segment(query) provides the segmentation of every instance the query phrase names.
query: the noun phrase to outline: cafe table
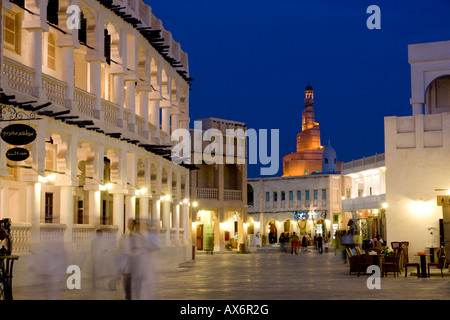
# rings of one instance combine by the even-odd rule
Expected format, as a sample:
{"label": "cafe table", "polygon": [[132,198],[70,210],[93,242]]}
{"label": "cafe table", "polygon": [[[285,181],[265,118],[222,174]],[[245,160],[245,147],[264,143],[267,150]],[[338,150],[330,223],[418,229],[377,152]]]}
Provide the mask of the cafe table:
{"label": "cafe table", "polygon": [[0,255],[0,298],[3,298],[5,300],[13,300],[12,289],[13,268],[15,260],[18,260],[19,256],[15,255]]}
{"label": "cafe table", "polygon": [[383,275],[383,271],[382,273],[383,268],[383,264],[385,255],[381,253],[373,254],[368,253],[367,255],[366,253],[366,261],[369,260],[373,265],[377,265],[379,267],[381,274],[382,277]]}
{"label": "cafe table", "polygon": [[420,258],[420,272],[418,276],[424,278],[428,277],[427,268],[426,258],[427,256],[431,256],[431,254],[416,254],[413,256],[419,256]]}

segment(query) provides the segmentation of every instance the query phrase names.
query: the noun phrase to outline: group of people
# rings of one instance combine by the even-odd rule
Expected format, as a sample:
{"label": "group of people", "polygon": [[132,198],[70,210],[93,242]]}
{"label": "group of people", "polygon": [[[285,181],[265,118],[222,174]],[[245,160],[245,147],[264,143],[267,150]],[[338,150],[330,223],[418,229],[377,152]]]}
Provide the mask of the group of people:
{"label": "group of people", "polygon": [[158,241],[157,236],[150,231],[148,222],[141,220],[129,219],[127,223],[127,231],[120,240],[118,249],[107,239],[103,238],[101,230],[97,231],[97,236],[92,242],[91,250],[92,252],[92,271],[93,289],[101,291],[103,289],[115,290],[117,280],[122,280],[125,297],[128,300],[134,299],[138,300],[143,299],[150,299],[154,293],[155,289],[155,259],[153,254],[158,248]]}
{"label": "group of people", "polygon": [[[300,241],[299,236],[294,232],[290,234],[287,232],[280,234],[279,240],[280,246],[280,251],[285,253],[298,254],[300,247],[301,246],[304,251],[307,251],[308,246],[311,239],[309,235],[305,234]],[[314,235],[314,244],[319,253],[323,253],[323,248],[324,240],[321,234]]]}

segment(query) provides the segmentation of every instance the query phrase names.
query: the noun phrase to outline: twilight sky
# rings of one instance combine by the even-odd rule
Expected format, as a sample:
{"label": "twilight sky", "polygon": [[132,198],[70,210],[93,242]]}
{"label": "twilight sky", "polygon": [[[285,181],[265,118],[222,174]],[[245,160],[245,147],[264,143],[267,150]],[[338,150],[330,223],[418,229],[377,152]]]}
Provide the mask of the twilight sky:
{"label": "twilight sky", "polygon": [[[338,160],[346,162],[384,152],[384,117],[411,115],[410,67],[408,63],[408,44],[450,40],[450,25],[448,21],[450,10],[450,0],[384,0],[308,0],[145,0],[151,7],[154,15],[163,21],[163,26],[172,33],[173,37],[189,55],[190,75],[194,80],[190,97],[190,109],[191,127],[194,120],[203,117],[213,117],[244,122],[249,129],[280,129],[279,175],[282,174],[282,156],[296,151],[296,135],[301,129],[301,113],[303,109],[304,89],[309,80],[314,89],[316,122],[320,122],[322,145],[328,145],[329,140],[337,152]],[[369,30],[365,24],[370,15],[365,12],[371,4],[381,7],[381,30]],[[260,177],[260,166],[248,164],[248,177]]]}

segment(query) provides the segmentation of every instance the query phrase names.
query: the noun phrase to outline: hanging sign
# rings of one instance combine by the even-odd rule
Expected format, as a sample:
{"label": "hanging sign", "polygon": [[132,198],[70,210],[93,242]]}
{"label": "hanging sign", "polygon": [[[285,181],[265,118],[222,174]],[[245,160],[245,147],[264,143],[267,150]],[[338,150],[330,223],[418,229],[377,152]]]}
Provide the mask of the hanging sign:
{"label": "hanging sign", "polygon": [[437,205],[439,206],[450,205],[450,196],[438,195],[437,198]]}
{"label": "hanging sign", "polygon": [[30,154],[28,150],[27,149],[16,147],[18,148],[13,148],[8,150],[6,153],[7,160],[8,159],[12,161],[21,161],[26,160],[29,156]]}
{"label": "hanging sign", "polygon": [[11,124],[4,128],[1,132],[1,138],[6,142],[13,145],[24,145],[28,144],[32,142],[36,139],[37,135],[36,130],[30,126],[23,124]]}

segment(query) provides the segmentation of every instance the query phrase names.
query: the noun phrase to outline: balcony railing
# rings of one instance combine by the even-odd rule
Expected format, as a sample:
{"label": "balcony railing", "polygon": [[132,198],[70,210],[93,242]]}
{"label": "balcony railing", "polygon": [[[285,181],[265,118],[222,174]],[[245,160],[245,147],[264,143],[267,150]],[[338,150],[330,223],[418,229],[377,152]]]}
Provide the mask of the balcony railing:
{"label": "balcony railing", "polygon": [[216,188],[197,188],[197,199],[216,200],[218,199],[218,189]]}
{"label": "balcony railing", "polygon": [[10,88],[26,94],[31,95],[32,93],[32,81],[34,73],[34,70],[28,67],[4,57],[3,60],[3,73],[7,79],[7,83]]}
{"label": "balcony railing", "polygon": [[73,226],[72,233],[72,240],[75,244],[76,249],[80,250],[81,249],[88,247],[94,236],[94,227],[90,225],[77,224]]}
{"label": "balcony railing", "polygon": [[[120,127],[122,131],[129,131],[129,125],[131,121],[131,115],[130,110],[123,108],[123,119],[120,119],[120,112],[122,107],[114,103],[100,98],[100,106],[101,110],[96,110],[96,96],[79,88],[74,87],[72,100],[78,106],[77,110],[80,115],[84,115],[93,118],[99,118],[99,114],[103,114],[103,121],[107,124]],[[33,82],[34,70],[11,59],[4,57],[3,64],[3,75],[6,80],[7,86],[11,89],[31,96],[34,94],[33,89]],[[67,95],[68,85],[62,81],[43,73],[42,78],[42,90],[46,97],[45,98],[55,106],[64,108],[66,105],[66,99],[71,99]],[[158,144],[170,144],[170,133],[161,130],[160,126],[156,126],[136,114],[134,133],[139,136],[148,139],[152,136],[152,142]]]}
{"label": "balcony railing", "polygon": [[41,223],[40,228],[40,241],[44,243],[51,243],[56,244],[65,242],[64,241],[64,235],[66,227],[65,225],[61,224],[60,224]]}
{"label": "balcony railing", "polygon": [[29,253],[29,243],[31,231],[31,223],[13,223],[11,227],[12,252],[14,254]]}
{"label": "balcony railing", "polygon": [[101,106],[104,116],[104,121],[108,123],[116,126],[118,123],[118,119],[119,111],[120,107],[117,105],[113,103],[103,99],[101,101]]}
{"label": "balcony railing", "polygon": [[94,117],[95,101],[95,95],[89,93],[75,87],[74,92],[74,100],[78,105],[78,112],[85,115],[92,117]]}
{"label": "balcony railing", "polygon": [[67,85],[63,82],[47,75],[42,75],[42,87],[45,92],[47,96],[47,100],[51,102],[55,105],[63,107],[65,106],[65,101],[66,91]]}
{"label": "balcony railing", "polygon": [[232,200],[241,201],[242,199],[242,191],[240,190],[224,190],[224,200]]}

